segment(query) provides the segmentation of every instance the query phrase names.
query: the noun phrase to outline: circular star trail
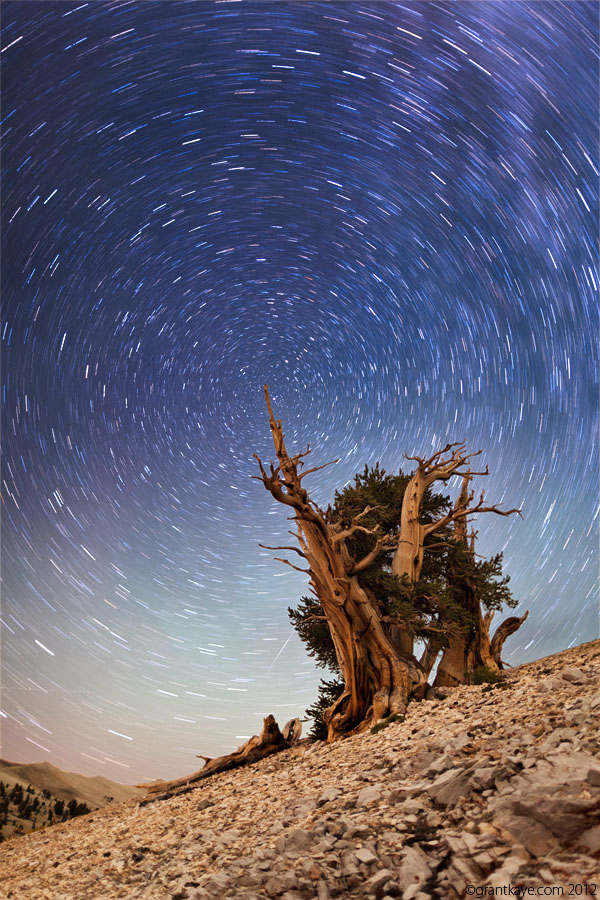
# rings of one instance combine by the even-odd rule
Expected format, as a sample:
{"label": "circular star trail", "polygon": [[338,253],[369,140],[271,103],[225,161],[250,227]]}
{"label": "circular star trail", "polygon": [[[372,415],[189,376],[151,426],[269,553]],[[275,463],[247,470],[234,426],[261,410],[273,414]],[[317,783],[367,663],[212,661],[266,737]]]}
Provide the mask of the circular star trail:
{"label": "circular star trail", "polygon": [[313,702],[319,675],[290,626],[285,609],[307,591],[305,577],[281,566],[258,543],[288,543],[286,517],[256,480],[254,454],[273,456],[261,385],[268,384],[290,448],[311,444],[314,465],[339,457],[341,462],[312,476],[313,495],[323,504],[368,461],[397,471],[404,453],[426,455],[453,439],[482,450],[491,476],[479,480],[490,501],[523,507],[523,518],[479,518],[479,552],[503,552],[520,613],[529,608],[530,618],[506,648],[511,662],[529,660],[596,636],[597,137],[598,6],[588,3],[242,2],[5,3],[3,9],[3,544],[2,661],[3,757],[26,762],[46,758],[65,768],[127,781],[174,776],[196,768],[195,753],[223,753],[257,730],[270,711],[283,723]]}

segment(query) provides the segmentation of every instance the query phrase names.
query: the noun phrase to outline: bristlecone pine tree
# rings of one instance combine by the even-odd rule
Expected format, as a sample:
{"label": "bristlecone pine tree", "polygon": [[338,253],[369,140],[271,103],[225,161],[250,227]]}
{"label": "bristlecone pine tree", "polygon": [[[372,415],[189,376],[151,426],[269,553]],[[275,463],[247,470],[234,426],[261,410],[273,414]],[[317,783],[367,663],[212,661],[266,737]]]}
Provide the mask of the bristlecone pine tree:
{"label": "bristlecone pine tree", "polygon": [[[290,457],[285,445],[281,421],[275,419],[266,385],[265,394],[278,465],[271,463],[268,471],[255,453],[261,476],[256,476],[277,501],[292,509],[298,546],[271,547],[266,549],[293,551],[306,561],[307,567],[298,567],[285,559],[281,561],[308,575],[314,598],[303,598],[302,606],[290,612],[294,624],[318,662],[342,677],[338,682],[325,682],[322,690],[333,702],[322,714],[328,741],[358,731],[392,714],[403,714],[411,696],[422,696],[433,664],[442,649],[450,650],[450,638],[462,639],[470,651],[455,666],[447,656],[448,684],[468,678],[468,666],[484,658],[470,650],[474,645],[491,647],[484,663],[498,669],[502,641],[520,625],[505,623],[493,653],[489,638],[489,618],[483,617],[477,589],[485,586],[494,609],[510,597],[505,580],[499,583],[492,580],[500,571],[500,556],[489,562],[486,570],[463,545],[462,533],[471,514],[490,511],[505,516],[518,511],[483,505],[483,496],[472,506],[473,493],[465,489],[452,507],[448,498],[430,491],[434,482],[446,483],[452,476],[473,476],[467,463],[475,454],[466,454],[464,443],[450,444],[427,459],[407,456],[419,464],[412,476],[387,476],[378,466],[356,477],[354,487],[336,495],[334,507],[324,511],[312,500],[302,482],[306,475],[326,467],[321,465],[302,471],[309,448]],[[428,640],[420,663],[414,656],[414,638]],[[473,597],[466,594],[463,582],[466,575],[473,582]],[[471,638],[475,609],[479,614],[477,639]],[[452,577],[449,559],[454,559],[456,574]]]}

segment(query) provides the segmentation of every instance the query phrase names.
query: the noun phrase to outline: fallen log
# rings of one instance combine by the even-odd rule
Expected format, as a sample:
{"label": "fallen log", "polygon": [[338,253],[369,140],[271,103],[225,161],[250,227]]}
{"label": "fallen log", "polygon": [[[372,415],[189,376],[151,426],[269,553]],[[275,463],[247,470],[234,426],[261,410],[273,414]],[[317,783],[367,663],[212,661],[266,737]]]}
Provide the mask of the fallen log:
{"label": "fallen log", "polygon": [[188,776],[170,781],[160,781],[139,785],[147,790],[149,794],[160,793],[186,787],[220,772],[251,764],[261,759],[289,748],[299,739],[301,732],[301,724],[299,719],[294,719],[287,723],[282,733],[273,715],[269,715],[264,719],[262,731],[259,736],[254,735],[233,753],[214,758],[197,755],[206,761],[204,767]]}

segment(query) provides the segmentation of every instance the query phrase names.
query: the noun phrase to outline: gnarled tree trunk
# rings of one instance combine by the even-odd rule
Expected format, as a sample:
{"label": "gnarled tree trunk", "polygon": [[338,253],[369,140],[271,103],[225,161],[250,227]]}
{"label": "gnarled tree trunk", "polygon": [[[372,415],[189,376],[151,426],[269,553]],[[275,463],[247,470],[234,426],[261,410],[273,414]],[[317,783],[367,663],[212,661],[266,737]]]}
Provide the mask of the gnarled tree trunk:
{"label": "gnarled tree trunk", "polygon": [[[424,543],[426,537],[439,531],[451,523],[466,520],[467,516],[480,512],[492,512],[504,516],[521,511],[517,509],[501,510],[495,505],[483,506],[484,492],[475,506],[469,506],[473,498],[473,493],[465,489],[465,477],[467,488],[470,478],[475,474],[488,475],[487,469],[483,472],[473,473],[464,469],[470,459],[481,452],[466,454],[464,443],[451,443],[427,459],[419,457],[405,457],[410,460],[416,460],[418,465],[406,489],[403,500],[400,532],[392,564],[392,573],[400,577],[406,575],[411,582],[417,581],[421,573],[424,553],[427,548]],[[423,497],[426,490],[436,481],[446,482],[455,475],[463,475],[463,488],[459,499],[451,511],[436,521],[422,525],[419,520]]]}
{"label": "gnarled tree trunk", "polygon": [[[499,670],[490,650],[489,623],[491,616],[483,617],[478,600],[472,612],[472,624],[467,633],[456,632],[448,636],[448,645],[444,650],[437,670],[434,686],[454,686],[460,684],[469,683],[470,677],[476,668],[483,667],[493,671]],[[469,600],[471,605],[474,598],[470,596]]]}
{"label": "gnarled tree trunk", "polygon": [[[451,565],[450,570],[450,581],[459,597],[462,610],[469,625],[448,635],[447,644],[437,670],[434,686],[452,686],[469,682],[476,668],[484,667],[493,672],[500,672],[501,665],[498,653],[493,652],[490,636],[490,627],[493,616],[493,610],[483,614],[480,601],[471,579]],[[474,559],[474,533],[469,547],[466,516],[455,517],[453,525],[455,540],[464,553]],[[527,612],[522,619],[511,617],[502,624],[496,632],[500,649],[508,636],[514,633],[527,616]],[[455,511],[467,508],[469,500],[469,485],[472,473],[463,473],[461,492],[454,507]]]}
{"label": "gnarled tree trunk", "polygon": [[383,621],[374,601],[363,589],[358,579],[358,573],[369,566],[389,544],[387,537],[378,538],[372,551],[361,560],[353,560],[345,541],[358,530],[374,534],[376,530],[364,528],[359,521],[369,508],[355,518],[348,529],[328,521],[327,516],[309,497],[302,485],[302,478],[314,469],[299,473],[303,458],[309,451],[290,457],[285,447],[281,423],[274,418],[266,385],[265,392],[274,443],[279,465],[271,465],[269,474],[256,454],[261,473],[260,479],[275,499],[293,509],[298,528],[296,535],[300,549],[293,547],[268,548],[293,550],[307,561],[309,569],[298,569],[309,574],[311,584],[321,604],[328,623],[345,685],[344,692],[324,714],[329,741],[355,730],[363,730],[372,722],[391,714],[404,712],[414,686],[423,681],[419,665],[411,654],[403,654],[391,637],[389,628]]}
{"label": "gnarled tree trunk", "polygon": [[[392,563],[392,574],[406,578],[413,583],[419,580],[425,552],[428,548],[425,543],[426,538],[453,523],[455,528],[466,532],[467,516],[477,512],[494,512],[501,515],[509,515],[519,510],[502,511],[496,506],[483,506],[484,493],[474,507],[469,507],[474,495],[467,489],[472,474],[487,474],[487,470],[480,473],[465,472],[465,466],[471,458],[481,452],[466,454],[464,443],[451,443],[427,459],[419,457],[405,457],[417,461],[418,465],[406,489],[402,504],[400,533]],[[453,509],[436,521],[425,524],[420,523],[421,508],[425,491],[436,481],[446,482],[455,475],[463,475],[463,490]],[[460,663],[462,638],[451,638],[452,644],[448,649],[445,662],[449,671],[456,672]],[[439,652],[438,641],[434,638],[429,641],[424,661],[428,676]],[[412,637],[404,634],[404,650],[412,652]]]}
{"label": "gnarled tree trunk", "polygon": [[404,495],[401,514],[401,526],[397,549],[392,560],[392,574],[401,577],[405,574],[412,583],[419,579],[422,567],[424,554],[424,529],[419,520],[423,495],[427,486],[424,469],[419,467],[408,484]]}

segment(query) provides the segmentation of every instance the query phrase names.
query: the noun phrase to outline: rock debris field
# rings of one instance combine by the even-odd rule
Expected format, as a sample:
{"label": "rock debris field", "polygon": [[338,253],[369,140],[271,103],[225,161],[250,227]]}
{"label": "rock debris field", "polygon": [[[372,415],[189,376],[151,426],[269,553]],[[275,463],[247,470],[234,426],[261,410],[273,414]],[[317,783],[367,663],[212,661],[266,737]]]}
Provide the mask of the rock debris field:
{"label": "rock debris field", "polygon": [[130,800],[55,827],[10,840],[0,847],[0,898],[14,900],[209,900],[213,898],[323,900],[331,897],[422,900],[484,895],[483,890],[522,888],[562,887],[564,896],[600,895],[600,692],[600,640],[509,670],[507,685],[473,686],[439,690],[437,698],[410,705],[405,719],[331,745],[304,743],[247,768],[216,775],[166,799]]}

